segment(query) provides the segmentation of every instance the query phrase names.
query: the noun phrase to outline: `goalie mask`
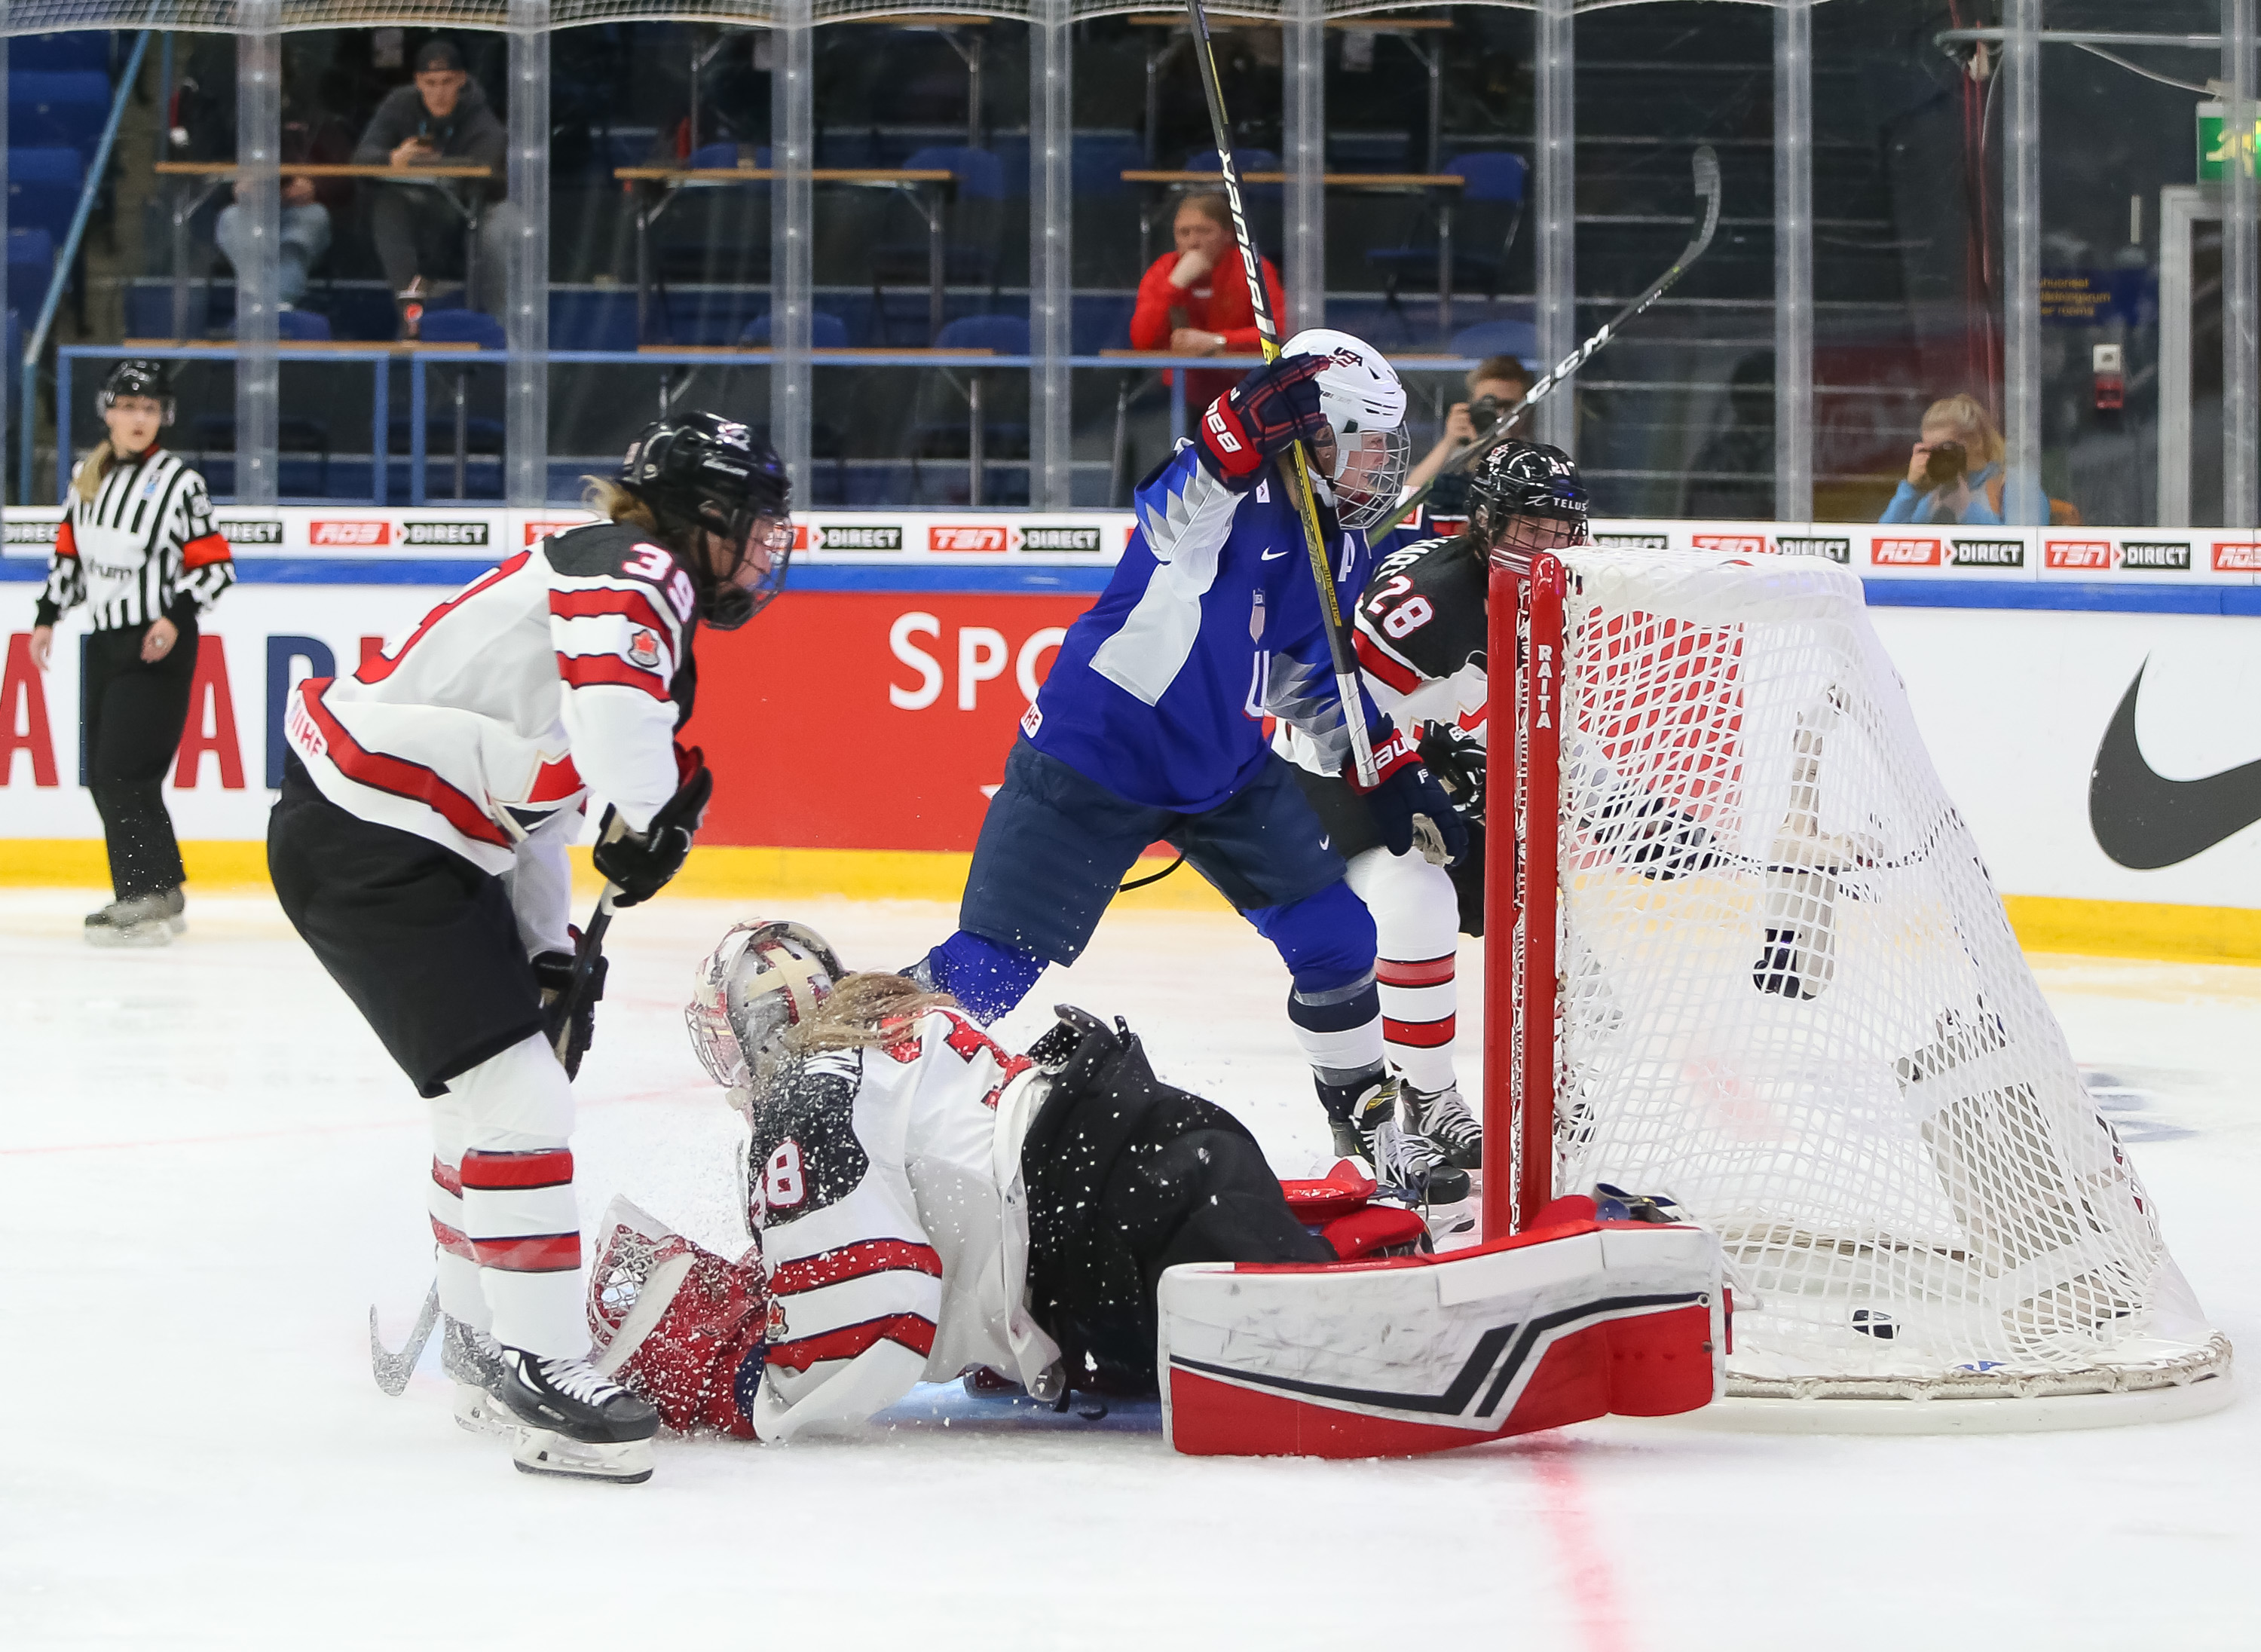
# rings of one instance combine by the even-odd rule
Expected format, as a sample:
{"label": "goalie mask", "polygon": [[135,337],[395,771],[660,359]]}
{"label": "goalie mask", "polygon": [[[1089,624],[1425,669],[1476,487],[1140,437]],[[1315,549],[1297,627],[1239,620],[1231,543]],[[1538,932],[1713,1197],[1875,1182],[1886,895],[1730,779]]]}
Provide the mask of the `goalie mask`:
{"label": "goalie mask", "polygon": [[1317,478],[1325,484],[1342,526],[1360,530],[1380,522],[1398,500],[1410,456],[1404,422],[1408,398],[1396,373],[1379,352],[1353,334],[1317,327],[1296,334],[1282,348],[1281,356],[1308,354],[1329,357],[1330,364],[1316,378],[1323,411],[1335,435],[1331,471]]}
{"label": "goalie mask", "polygon": [[757,1091],[766,1082],[782,1053],[778,1039],[788,1029],[807,1021],[846,972],[833,947],[811,928],[788,921],[757,921],[736,925],[699,967],[685,1018],[695,1054],[717,1083],[734,1089],[751,1080]]}
{"label": "goalie mask", "polygon": [[1503,551],[1519,557],[1588,542],[1589,500],[1574,461],[1559,448],[1511,439],[1488,452],[1477,464],[1471,484],[1470,532],[1488,551]]}
{"label": "goalie mask", "polygon": [[[678,546],[699,585],[701,617],[717,630],[733,630],[745,624],[783,589],[793,544],[788,477],[772,448],[753,439],[747,425],[704,412],[649,424],[628,449],[617,480],[654,511],[663,532],[689,542]],[[726,571],[715,570],[700,529],[721,539],[733,559]]]}

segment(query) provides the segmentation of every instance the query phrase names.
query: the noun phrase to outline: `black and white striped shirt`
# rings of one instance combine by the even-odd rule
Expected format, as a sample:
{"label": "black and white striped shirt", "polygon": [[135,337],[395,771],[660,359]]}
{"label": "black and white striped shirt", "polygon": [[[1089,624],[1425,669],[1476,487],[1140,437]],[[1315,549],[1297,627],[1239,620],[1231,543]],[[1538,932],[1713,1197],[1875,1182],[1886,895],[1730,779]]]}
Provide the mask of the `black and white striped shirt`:
{"label": "black and white striped shirt", "polygon": [[60,526],[46,585],[38,603],[36,624],[52,626],[61,613],[84,601],[96,630],[136,628],[163,615],[184,625],[213,603],[235,577],[229,545],[213,527],[206,486],[201,475],[161,447],[153,446],[136,459],[115,461],[91,502],[73,492],[65,518]]}

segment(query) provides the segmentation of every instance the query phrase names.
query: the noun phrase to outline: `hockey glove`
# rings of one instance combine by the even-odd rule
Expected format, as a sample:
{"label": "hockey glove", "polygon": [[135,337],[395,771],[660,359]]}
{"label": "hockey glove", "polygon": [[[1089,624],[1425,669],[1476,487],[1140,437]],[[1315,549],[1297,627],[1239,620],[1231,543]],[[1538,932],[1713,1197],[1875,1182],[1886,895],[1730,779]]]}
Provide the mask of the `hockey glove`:
{"label": "hockey glove", "polygon": [[1198,445],[1202,463],[1230,489],[1238,492],[1253,486],[1265,460],[1298,441],[1310,441],[1326,427],[1316,378],[1330,363],[1326,357],[1306,353],[1281,358],[1250,373],[1238,385],[1212,403],[1198,423]]}
{"label": "hockey glove", "polygon": [[[570,1079],[577,1078],[579,1067],[592,1042],[596,1004],[602,998],[608,960],[600,952],[592,963],[587,985],[580,1000],[569,1009],[564,999],[571,983],[577,952],[547,952],[535,955],[532,961],[540,991],[545,1038],[556,1049]],[[578,947],[583,939],[578,926],[570,930]]]}
{"label": "hockey glove", "polygon": [[616,908],[630,907],[650,899],[670,881],[685,862],[713,791],[713,778],[695,748],[679,755],[687,772],[676,794],[654,814],[646,830],[640,834],[624,828],[614,835],[616,809],[608,805],[592,858],[595,869],[621,891],[613,901]]}
{"label": "hockey glove", "polygon": [[1473,734],[1452,723],[1430,721],[1420,725],[1418,742],[1419,758],[1430,767],[1465,822],[1480,822],[1484,815],[1488,762],[1485,747]]}
{"label": "hockey glove", "polygon": [[1346,765],[1344,778],[1365,796],[1385,846],[1395,855],[1404,855],[1418,848],[1425,859],[1436,866],[1448,866],[1468,851],[1468,833],[1450,799],[1403,732],[1386,726],[1372,732],[1379,782],[1370,790],[1359,786],[1354,765]]}

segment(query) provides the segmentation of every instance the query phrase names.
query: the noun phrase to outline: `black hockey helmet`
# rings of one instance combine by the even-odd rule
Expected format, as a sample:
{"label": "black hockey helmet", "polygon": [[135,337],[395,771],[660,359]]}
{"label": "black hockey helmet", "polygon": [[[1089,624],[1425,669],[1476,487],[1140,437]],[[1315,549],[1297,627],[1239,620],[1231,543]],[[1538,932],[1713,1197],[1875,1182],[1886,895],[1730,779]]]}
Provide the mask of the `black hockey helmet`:
{"label": "black hockey helmet", "polygon": [[[747,622],[783,589],[792,547],[788,476],[773,449],[754,439],[748,426],[707,412],[659,420],[646,427],[628,449],[617,481],[654,511],[664,534],[684,535],[691,541],[680,548],[700,586],[701,615],[716,629],[733,630]],[[736,561],[726,574],[710,569],[702,542],[694,530],[710,532],[735,549]]]}
{"label": "black hockey helmet", "polygon": [[1487,452],[1474,470],[1470,490],[1470,530],[1487,549],[1525,553],[1585,542],[1590,504],[1574,461],[1559,448],[1511,439]]}
{"label": "black hockey helmet", "polygon": [[128,359],[118,362],[109,372],[95,399],[97,413],[106,413],[119,397],[147,398],[160,403],[162,426],[173,424],[176,407],[162,364],[149,359]]}

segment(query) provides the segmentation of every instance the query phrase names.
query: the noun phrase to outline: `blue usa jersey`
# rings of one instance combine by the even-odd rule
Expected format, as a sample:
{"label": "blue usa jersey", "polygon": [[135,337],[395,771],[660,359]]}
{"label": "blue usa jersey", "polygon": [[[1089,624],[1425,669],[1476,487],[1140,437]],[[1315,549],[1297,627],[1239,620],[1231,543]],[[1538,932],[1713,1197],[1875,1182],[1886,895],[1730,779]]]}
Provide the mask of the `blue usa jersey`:
{"label": "blue usa jersey", "polygon": [[[1349,740],[1331,664],[1326,628],[1298,513],[1277,472],[1267,467],[1250,491],[1235,492],[1204,470],[1189,443],[1142,484],[1134,500],[1138,522],[1105,593],[1070,629],[1022,730],[1037,748],[1135,803],[1192,814],[1217,808],[1253,779],[1267,760],[1261,719],[1272,715],[1312,736],[1321,759],[1338,771],[1349,758]],[[1352,613],[1372,567],[1363,534],[1341,528],[1322,505],[1341,611]],[[1380,717],[1362,686],[1355,715],[1369,727]]]}

